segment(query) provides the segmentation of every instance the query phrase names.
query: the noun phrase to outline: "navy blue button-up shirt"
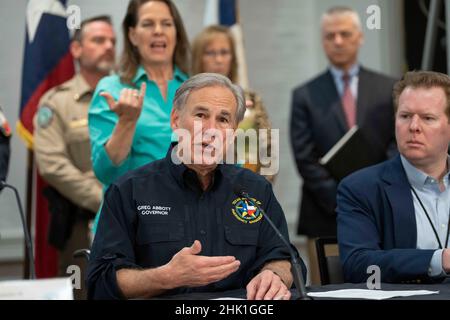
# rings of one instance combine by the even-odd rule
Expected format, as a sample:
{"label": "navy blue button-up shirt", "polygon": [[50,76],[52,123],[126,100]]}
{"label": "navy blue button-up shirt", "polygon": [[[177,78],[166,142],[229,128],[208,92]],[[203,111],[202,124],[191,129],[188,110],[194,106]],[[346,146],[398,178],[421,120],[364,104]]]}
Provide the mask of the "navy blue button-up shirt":
{"label": "navy blue button-up shirt", "polygon": [[[206,191],[202,190],[195,173],[183,164],[175,165],[171,159],[171,148],[165,158],[151,163],[128,173],[112,184],[106,193],[97,232],[93,243],[87,279],[89,298],[123,298],[116,281],[116,272],[122,268],[154,268],[168,263],[174,255],[184,247],[191,246],[195,239],[202,243],[202,256],[235,256],[241,263],[238,270],[225,279],[202,287],[192,288],[179,288],[172,290],[167,294],[220,291],[244,288],[266,263],[272,260],[286,260],[290,258],[288,251],[267,222],[257,207],[261,206],[288,240],[289,239],[287,225],[283,212],[272,190],[271,184],[263,177],[248,170],[232,165],[220,164],[215,171],[213,181]],[[237,196],[234,191],[238,185],[246,190],[252,198],[250,202]]]}

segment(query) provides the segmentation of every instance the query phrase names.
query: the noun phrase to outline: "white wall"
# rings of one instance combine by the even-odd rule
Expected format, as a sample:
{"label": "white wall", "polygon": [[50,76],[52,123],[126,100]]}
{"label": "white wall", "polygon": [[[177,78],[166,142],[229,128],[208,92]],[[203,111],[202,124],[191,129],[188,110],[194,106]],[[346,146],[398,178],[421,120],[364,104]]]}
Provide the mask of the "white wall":
{"label": "white wall", "polygon": [[[274,128],[280,129],[280,170],[275,189],[276,194],[285,211],[292,232],[295,228],[301,180],[296,173],[289,144],[288,129],[290,106],[290,96],[292,88],[308,79],[325,68],[327,64],[321,48],[319,26],[319,19],[323,11],[331,5],[342,4],[352,6],[360,13],[365,31],[365,44],[361,51],[360,60],[365,66],[396,76],[400,75],[403,65],[403,46],[401,5],[403,0],[349,0],[345,1],[323,0],[240,0],[240,11],[244,34],[250,82],[250,86],[261,94],[271,117]],[[1,0],[0,5],[0,103],[12,125],[16,124],[19,104],[25,24],[26,0]],[[20,257],[22,253],[21,243],[16,240],[21,234],[20,221],[12,193],[7,191],[0,194],[0,260],[6,257]],[[122,45],[120,26],[127,4],[126,0],[72,0],[68,3],[80,6],[83,19],[98,14],[111,14],[118,37],[118,49]],[[19,189],[23,201],[25,201],[26,159],[26,150],[16,134],[12,138],[12,152],[9,181]],[[184,20],[190,38],[192,39],[202,28],[204,0],[175,0]],[[366,8],[373,3],[381,7],[381,30],[370,31],[365,28]]]}

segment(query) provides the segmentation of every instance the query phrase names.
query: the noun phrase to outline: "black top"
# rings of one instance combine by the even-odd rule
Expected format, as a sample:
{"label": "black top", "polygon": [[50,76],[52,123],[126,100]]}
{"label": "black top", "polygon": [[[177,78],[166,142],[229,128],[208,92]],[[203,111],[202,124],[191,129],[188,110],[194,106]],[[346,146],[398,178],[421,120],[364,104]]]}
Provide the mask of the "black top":
{"label": "black top", "polygon": [[221,291],[244,288],[248,283],[269,260],[289,260],[288,251],[259,211],[251,203],[247,203],[234,194],[237,185],[244,188],[258,205],[262,207],[272,219],[283,235],[288,239],[288,230],[283,212],[272,190],[271,185],[265,178],[245,169],[232,165],[218,165],[211,186],[203,193],[196,174],[183,164],[176,165],[171,160],[171,148],[166,157],[127,173],[110,186],[106,193],[96,234],[92,248],[87,281],[89,298],[100,299],[123,298],[116,281],[115,272],[122,268],[148,268],[157,267],[168,263],[175,254],[184,247],[191,246],[195,239],[202,243],[201,255],[210,256],[234,255],[241,262],[240,269],[225,279],[203,287],[191,288],[184,287],[171,290],[168,294]]}
{"label": "black top", "polygon": [[[10,138],[6,136],[0,131],[0,181],[6,181],[7,174],[9,165],[10,151]],[[1,186],[0,189],[1,191]]]}

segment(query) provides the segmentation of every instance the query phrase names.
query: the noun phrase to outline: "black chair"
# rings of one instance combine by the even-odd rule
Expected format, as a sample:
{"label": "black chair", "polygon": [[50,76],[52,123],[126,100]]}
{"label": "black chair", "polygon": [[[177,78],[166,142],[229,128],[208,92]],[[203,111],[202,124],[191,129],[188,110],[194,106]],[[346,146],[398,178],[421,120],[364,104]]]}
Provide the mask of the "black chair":
{"label": "black chair", "polygon": [[76,258],[85,258],[88,262],[90,258],[90,250],[88,249],[79,249],[73,252],[73,257]]}
{"label": "black chair", "polygon": [[323,285],[344,283],[344,279],[342,267],[340,262],[339,255],[327,255],[326,248],[328,246],[337,246],[337,237],[324,237],[322,238],[317,238],[315,242],[316,246],[321,283]]}

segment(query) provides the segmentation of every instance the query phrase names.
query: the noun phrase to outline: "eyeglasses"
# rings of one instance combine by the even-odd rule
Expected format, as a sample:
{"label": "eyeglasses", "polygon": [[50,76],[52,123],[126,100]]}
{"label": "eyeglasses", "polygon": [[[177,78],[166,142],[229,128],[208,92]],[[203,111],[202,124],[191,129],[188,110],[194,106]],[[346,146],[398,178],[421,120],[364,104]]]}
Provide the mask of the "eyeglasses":
{"label": "eyeglasses", "polygon": [[204,52],[204,55],[209,58],[214,58],[218,56],[225,57],[227,57],[231,55],[231,51],[229,50],[223,49],[218,51],[208,50]]}

